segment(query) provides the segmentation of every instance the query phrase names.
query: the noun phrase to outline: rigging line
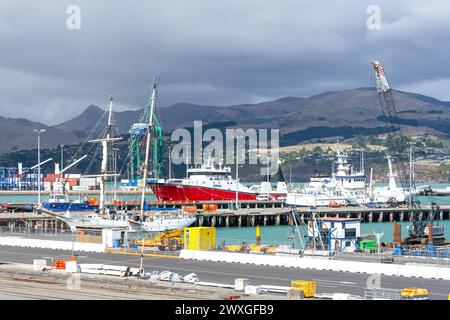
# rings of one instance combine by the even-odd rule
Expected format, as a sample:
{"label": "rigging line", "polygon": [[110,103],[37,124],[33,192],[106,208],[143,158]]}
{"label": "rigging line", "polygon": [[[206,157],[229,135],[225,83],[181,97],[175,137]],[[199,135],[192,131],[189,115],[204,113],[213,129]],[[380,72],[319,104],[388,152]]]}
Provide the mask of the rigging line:
{"label": "rigging line", "polygon": [[[79,155],[92,136],[97,129],[99,125],[102,121],[105,116],[106,112],[105,110],[102,115],[94,127],[78,149],[72,156],[70,159],[70,160],[69,164],[79,157]],[[92,149],[95,146],[91,145],[86,152],[86,154],[90,153]],[[68,171],[70,175],[70,173],[75,169],[75,166]]]}

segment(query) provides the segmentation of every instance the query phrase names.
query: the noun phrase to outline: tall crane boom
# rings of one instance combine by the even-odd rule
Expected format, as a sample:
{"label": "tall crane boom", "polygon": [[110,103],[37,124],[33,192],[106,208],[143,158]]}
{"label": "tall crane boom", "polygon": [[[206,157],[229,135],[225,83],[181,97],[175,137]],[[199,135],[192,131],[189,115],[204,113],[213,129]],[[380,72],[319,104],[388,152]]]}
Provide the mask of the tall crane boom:
{"label": "tall crane boom", "polygon": [[[403,190],[409,197],[414,197],[415,192],[415,183],[408,167],[408,154],[402,143],[407,140],[402,131],[401,127],[398,123],[398,118],[396,106],[393,97],[391,88],[387,80],[383,67],[379,61],[373,60],[371,62],[375,70],[377,93],[381,108],[386,121],[385,121],[388,131],[392,133],[392,147],[389,151],[394,158],[394,162],[399,179]],[[411,198],[410,202],[413,207],[417,206],[417,199]],[[409,182],[408,181],[408,176],[410,177]]]}
{"label": "tall crane boom", "polygon": [[[402,143],[407,140],[399,124],[399,120],[391,89],[387,80],[384,69],[379,61],[373,60],[371,62],[375,71],[376,79],[377,93],[381,108],[384,115],[388,132],[392,132],[392,144],[390,152],[395,159],[395,164],[402,188],[409,200],[412,217],[412,222],[408,227],[408,237],[402,239],[402,243],[407,244],[428,244],[430,240],[430,233],[433,244],[442,244],[445,240],[443,226],[433,225],[433,220],[437,210],[437,206],[433,203],[427,221],[422,220],[422,218],[419,214],[420,208],[420,204],[416,197],[416,192],[414,178],[411,172],[411,166],[408,170],[408,154],[407,150]],[[406,181],[409,173],[409,183]]]}

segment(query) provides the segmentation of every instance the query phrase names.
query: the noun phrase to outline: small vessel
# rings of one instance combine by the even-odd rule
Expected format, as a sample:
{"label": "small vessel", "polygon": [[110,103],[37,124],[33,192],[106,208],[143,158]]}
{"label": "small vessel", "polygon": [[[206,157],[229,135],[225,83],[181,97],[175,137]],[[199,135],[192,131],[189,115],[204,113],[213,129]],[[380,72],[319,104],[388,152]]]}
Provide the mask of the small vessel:
{"label": "small vessel", "polygon": [[[113,99],[111,96],[109,105],[108,120],[104,136],[100,139],[89,141],[92,142],[98,142],[102,144],[102,157],[101,170],[100,174],[90,177],[100,177],[100,197],[98,209],[93,208],[88,201],[84,205],[83,216],[77,216],[72,207],[72,203],[65,198],[58,196],[54,196],[54,201],[41,204],[40,209],[45,212],[56,217],[61,220],[67,223],[73,231],[79,228],[104,228],[121,227],[131,229],[126,216],[112,211],[105,206],[106,186],[106,182],[109,177],[115,176],[108,171],[108,156],[112,143],[122,139],[112,137],[112,130],[113,126],[112,119],[112,113]],[[66,212],[63,214],[56,213],[56,207],[61,207],[60,212]],[[61,209],[68,208],[65,210]]]}
{"label": "small vessel", "polygon": [[316,174],[310,178],[310,183],[305,188],[298,191],[293,191],[288,193],[286,199],[286,204],[294,206],[304,206],[308,207],[315,206],[335,206],[339,206],[352,205],[361,203],[366,196],[366,177],[363,170],[358,171],[354,170],[353,166],[348,162],[348,154],[340,150],[338,143],[337,148],[336,172],[329,176]]}
{"label": "small vessel", "polygon": [[62,212],[71,211],[72,213],[77,212],[89,212],[95,210],[88,201],[89,200],[80,198],[76,200],[69,200],[67,194],[58,194],[54,193],[50,195],[48,200],[42,203],[42,207],[50,211],[57,212]]}
{"label": "small vessel", "polygon": [[388,162],[388,176],[389,182],[387,187],[379,187],[369,188],[369,197],[371,202],[386,204],[388,203],[395,204],[405,203],[409,196],[408,192],[407,192],[401,188],[397,187],[395,177],[398,175],[394,173],[392,165],[392,159],[388,154],[387,158]]}
{"label": "small vessel", "polygon": [[349,205],[359,205],[376,206],[397,204],[404,203],[409,195],[401,188],[397,187],[395,179],[396,175],[393,171],[391,157],[387,156],[389,171],[389,183],[387,187],[372,187],[372,177],[368,186],[366,177],[363,167],[363,161],[361,161],[361,169],[358,171],[353,169],[353,167],[348,161],[348,153],[339,150],[339,144],[337,148],[336,172],[333,172],[331,176],[320,174],[313,175],[310,179],[310,183],[304,188],[300,190],[289,192],[286,200],[286,204],[296,206],[303,206],[308,207],[312,206],[339,207]]}
{"label": "small vessel", "polygon": [[146,211],[144,215],[145,217],[143,222],[138,221],[130,219],[129,222],[132,227],[136,227],[143,230],[147,232],[160,232],[164,231],[175,230],[187,227],[193,224],[196,220],[195,216],[192,214],[179,209],[172,208],[168,208],[164,210],[159,209],[148,211]]}

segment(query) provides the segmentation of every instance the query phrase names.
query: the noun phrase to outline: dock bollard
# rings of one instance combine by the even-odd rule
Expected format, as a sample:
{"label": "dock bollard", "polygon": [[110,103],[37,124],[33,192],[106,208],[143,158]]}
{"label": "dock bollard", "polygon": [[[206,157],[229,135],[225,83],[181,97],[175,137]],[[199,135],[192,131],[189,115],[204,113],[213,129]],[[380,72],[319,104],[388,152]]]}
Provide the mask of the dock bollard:
{"label": "dock bollard", "polygon": [[246,286],[249,285],[250,280],[247,278],[236,278],[235,281],[235,291],[244,291]]}

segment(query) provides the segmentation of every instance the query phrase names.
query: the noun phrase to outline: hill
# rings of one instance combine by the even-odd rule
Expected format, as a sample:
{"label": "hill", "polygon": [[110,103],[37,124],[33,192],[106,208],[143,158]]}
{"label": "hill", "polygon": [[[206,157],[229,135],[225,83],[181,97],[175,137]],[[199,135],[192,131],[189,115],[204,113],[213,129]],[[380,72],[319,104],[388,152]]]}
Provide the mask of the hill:
{"label": "hill", "polygon": [[[331,141],[337,138],[348,138],[358,135],[374,135],[386,132],[385,126],[375,90],[371,88],[359,88],[357,89],[326,92],[309,97],[285,97],[280,99],[253,104],[234,105],[225,107],[179,103],[166,107],[158,108],[157,113],[166,134],[178,127],[193,127],[193,120],[201,120],[206,125],[213,127],[215,123],[229,123],[235,127],[272,128],[279,128],[282,135],[282,145],[286,146],[304,142],[315,142],[319,139]],[[0,152],[11,151],[30,148],[34,142],[26,132],[36,127],[46,128],[48,132],[42,146],[54,147],[61,143],[67,144],[83,141],[97,125],[97,130],[93,136],[98,136],[98,130],[103,130],[106,123],[106,111],[92,104],[76,117],[54,126],[50,127],[23,119],[0,118],[1,132],[6,139],[0,148]],[[421,94],[398,91],[393,91],[399,116],[398,121],[404,128],[407,133],[412,132],[416,134],[427,133],[444,136],[450,136],[450,102],[442,101]],[[143,109],[114,112],[115,122],[121,134],[127,134],[130,126],[141,118]]]}

